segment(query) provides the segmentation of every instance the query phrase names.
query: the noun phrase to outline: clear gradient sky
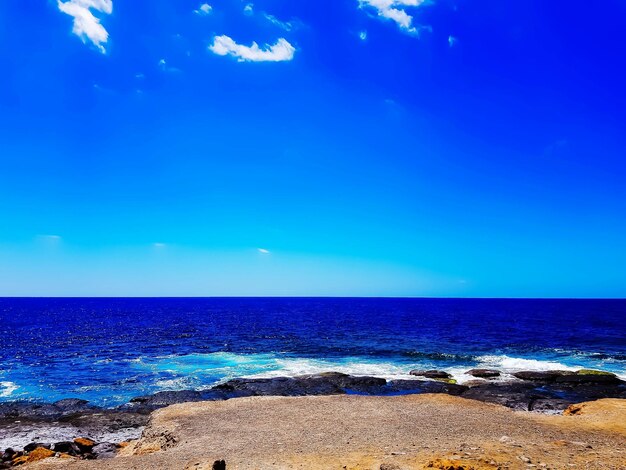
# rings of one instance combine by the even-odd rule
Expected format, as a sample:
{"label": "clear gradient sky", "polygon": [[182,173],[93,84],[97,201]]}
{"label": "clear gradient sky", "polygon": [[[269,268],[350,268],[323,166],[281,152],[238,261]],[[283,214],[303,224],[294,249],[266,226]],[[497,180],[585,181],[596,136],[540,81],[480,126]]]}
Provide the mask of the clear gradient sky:
{"label": "clear gradient sky", "polygon": [[280,295],[626,297],[626,3],[618,0],[582,4],[562,1],[376,0],[211,0],[207,3],[187,0],[1,0],[0,13],[0,295]]}

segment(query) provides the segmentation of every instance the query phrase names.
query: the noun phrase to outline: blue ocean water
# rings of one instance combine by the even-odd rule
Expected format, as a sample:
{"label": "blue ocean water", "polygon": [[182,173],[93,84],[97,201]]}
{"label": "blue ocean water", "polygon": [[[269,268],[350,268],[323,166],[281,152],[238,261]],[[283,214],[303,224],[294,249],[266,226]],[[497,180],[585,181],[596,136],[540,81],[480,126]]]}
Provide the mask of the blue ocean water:
{"label": "blue ocean water", "polygon": [[461,381],[470,378],[462,373],[473,366],[495,367],[505,371],[536,369],[595,368],[612,371],[626,378],[626,300],[540,300],[303,298],[22,299],[0,298],[0,402],[25,399],[49,401],[78,396],[100,405],[112,406],[127,402],[130,398],[162,390],[202,388],[234,377],[296,375],[334,370],[353,374],[406,378],[411,368],[436,368],[450,371]]}

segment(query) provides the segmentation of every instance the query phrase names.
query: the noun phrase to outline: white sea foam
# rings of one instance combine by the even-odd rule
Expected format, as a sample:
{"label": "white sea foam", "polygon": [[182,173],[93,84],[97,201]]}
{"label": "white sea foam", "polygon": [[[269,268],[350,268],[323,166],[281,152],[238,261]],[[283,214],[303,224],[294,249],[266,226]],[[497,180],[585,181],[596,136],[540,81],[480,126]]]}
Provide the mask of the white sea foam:
{"label": "white sea foam", "polygon": [[505,355],[487,355],[476,358],[479,362],[479,367],[491,367],[500,369],[506,372],[513,372],[523,370],[541,371],[554,370],[577,370],[583,367],[582,365],[569,366],[559,362],[551,361],[546,361],[534,359],[518,358]]}
{"label": "white sea foam", "polygon": [[407,378],[409,370],[407,366],[386,362],[379,362],[361,358],[351,357],[335,361],[301,358],[286,358],[276,359],[276,369],[254,374],[253,377],[269,377],[286,376],[290,377],[311,374],[317,374],[327,372],[338,372],[356,376],[371,376],[389,379]]}
{"label": "white sea foam", "polygon": [[5,398],[6,398],[12,395],[14,391],[16,391],[19,387],[18,385],[12,382],[7,381],[4,381],[0,382],[0,397]]}

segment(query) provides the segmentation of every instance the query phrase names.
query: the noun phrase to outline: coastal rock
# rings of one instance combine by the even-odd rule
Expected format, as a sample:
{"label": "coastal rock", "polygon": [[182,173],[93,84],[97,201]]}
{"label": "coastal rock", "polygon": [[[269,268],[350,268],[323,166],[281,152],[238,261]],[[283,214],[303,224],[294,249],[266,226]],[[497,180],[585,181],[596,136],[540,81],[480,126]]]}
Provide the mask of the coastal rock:
{"label": "coastal rock", "polygon": [[106,443],[101,443],[97,444],[91,449],[91,453],[95,456],[96,459],[107,459],[115,457],[117,452],[117,446],[112,443],[108,443],[104,442]]}
{"label": "coastal rock", "polygon": [[60,442],[56,442],[52,448],[53,451],[56,452],[67,454],[72,456],[76,456],[82,454],[80,447],[76,443],[68,441],[64,441]]}
{"label": "coastal rock", "polygon": [[602,371],[588,370],[582,369],[573,374],[560,375],[555,378],[556,383],[581,384],[616,384],[621,382],[619,378],[614,374]]}
{"label": "coastal rock", "polygon": [[79,448],[83,453],[91,452],[92,448],[96,445],[96,442],[90,439],[86,438],[77,438],[73,440],[75,441],[74,442]]}
{"label": "coastal rock", "polygon": [[31,452],[37,448],[40,447],[50,449],[51,445],[52,444],[44,443],[39,443],[33,442],[24,446],[24,452],[27,453]]}
{"label": "coastal rock", "polygon": [[524,371],[514,372],[512,375],[517,378],[523,380],[537,382],[553,382],[559,377],[574,375],[575,373],[571,371],[555,370],[549,371]]}
{"label": "coastal rock", "polygon": [[154,409],[172,405],[175,404],[189,402],[194,402],[203,400],[203,396],[200,392],[192,390],[184,390],[180,391],[166,391],[158,392],[152,395],[136,397],[130,400],[131,404],[138,405],[134,408],[140,407],[143,408]]}
{"label": "coastal rock", "polygon": [[17,458],[12,461],[12,465],[17,466],[26,463],[30,463],[45,459],[46,458],[53,457],[55,454],[55,452],[49,449],[42,447],[36,447],[33,451],[26,455]]}
{"label": "coastal rock", "polygon": [[552,412],[554,413],[561,412],[569,407],[572,403],[572,401],[566,399],[554,398],[543,398],[532,400],[529,404],[529,411],[548,413]]}
{"label": "coastal rock", "polygon": [[411,370],[408,374],[415,376],[419,376],[428,378],[433,379],[447,379],[452,378],[450,374],[444,371],[440,370]]}
{"label": "coastal rock", "polygon": [[78,399],[66,399],[51,403],[37,403],[20,401],[0,403],[0,419],[14,419],[49,420],[58,419],[69,415],[97,410],[97,408],[89,405],[87,401]]}
{"label": "coastal rock", "polygon": [[467,386],[468,387],[474,387],[484,385],[489,383],[489,381],[484,379],[473,379],[463,383],[463,385]]}
{"label": "coastal rock", "polygon": [[284,377],[262,379],[234,379],[213,388],[212,390],[225,393],[230,398],[252,396],[291,396],[343,394],[345,391],[329,377],[307,376],[298,378]]}
{"label": "coastal rock", "polygon": [[92,408],[86,400],[75,398],[69,398],[54,402],[53,406],[60,410],[60,412],[65,413],[72,413],[81,412]]}
{"label": "coastal rock", "polygon": [[22,452],[18,452],[11,448],[7,448],[2,455],[0,460],[4,462],[10,461],[22,455],[23,454]]}
{"label": "coastal rock", "polygon": [[387,394],[404,394],[439,393],[444,393],[458,396],[470,389],[467,386],[436,381],[412,380],[392,380],[387,385]]}
{"label": "coastal rock", "polygon": [[466,374],[471,375],[475,377],[482,378],[492,378],[500,376],[500,372],[498,370],[490,369],[483,369],[477,368],[479,369],[472,369],[467,371]]}
{"label": "coastal rock", "polygon": [[523,410],[528,411],[533,401],[544,398],[553,398],[550,394],[537,389],[535,385],[531,384],[519,383],[499,384],[487,383],[489,384],[472,387],[461,395],[462,397],[481,401],[485,402],[499,404],[517,410]]}

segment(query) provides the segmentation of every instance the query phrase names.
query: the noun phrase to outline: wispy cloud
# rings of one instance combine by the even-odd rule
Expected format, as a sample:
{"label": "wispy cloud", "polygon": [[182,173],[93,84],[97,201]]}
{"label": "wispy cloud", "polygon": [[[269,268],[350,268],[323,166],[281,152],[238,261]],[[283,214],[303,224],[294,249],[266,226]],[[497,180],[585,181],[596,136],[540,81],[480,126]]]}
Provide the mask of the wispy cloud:
{"label": "wispy cloud", "polygon": [[108,42],[109,35],[107,31],[100,22],[100,18],[93,15],[92,10],[108,15],[112,13],[113,9],[112,0],[69,0],[65,1],[57,0],[57,5],[60,11],[73,17],[74,18],[72,31],[85,42],[88,40],[98,48],[102,53],[106,52],[104,45]]}
{"label": "wispy cloud", "polygon": [[274,62],[289,61],[293,59],[296,49],[286,39],[281,38],[273,45],[266,45],[263,49],[254,41],[251,46],[247,46],[236,43],[233,39],[225,35],[215,37],[213,43],[209,48],[213,53],[223,56],[229,55],[235,57],[238,61],[263,62]]}
{"label": "wispy cloud", "polygon": [[201,16],[205,16],[209,15],[212,11],[213,7],[207,3],[203,3],[197,10],[194,10],[195,13]]}
{"label": "wispy cloud", "polygon": [[251,3],[247,3],[249,4],[246,4],[243,10],[244,14],[248,16],[252,15],[254,12],[254,5]]}
{"label": "wispy cloud", "polygon": [[169,66],[166,60],[164,59],[160,59],[158,63],[159,68],[163,71],[169,73],[177,73],[181,72],[181,70],[175,67]]}
{"label": "wispy cloud", "polygon": [[157,249],[161,249],[166,247],[167,245],[164,243],[160,242],[156,242],[152,244],[153,247]]}
{"label": "wispy cloud", "polygon": [[359,0],[359,4],[360,8],[372,8],[376,10],[378,16],[393,21],[404,31],[411,34],[417,34],[420,28],[413,26],[413,17],[406,12],[406,7],[417,7],[423,4],[426,0]]}
{"label": "wispy cloud", "polygon": [[264,18],[268,20],[269,22],[282,29],[286,31],[291,31],[293,28],[293,24],[292,22],[284,21],[279,20],[278,18],[273,15],[267,13],[263,13]]}
{"label": "wispy cloud", "polygon": [[38,235],[38,237],[45,240],[54,241],[59,241],[61,240],[61,236],[57,235],[53,235],[48,234],[44,235]]}
{"label": "wispy cloud", "polygon": [[457,42],[459,40],[455,37],[451,35],[449,35],[448,40],[449,47],[453,47]]}
{"label": "wispy cloud", "polygon": [[360,32],[359,33],[359,37],[362,41],[366,41],[367,39],[367,31],[362,31]]}
{"label": "wispy cloud", "polygon": [[257,249],[259,253],[264,254],[270,254],[270,251],[266,249],[262,248],[259,248]]}

